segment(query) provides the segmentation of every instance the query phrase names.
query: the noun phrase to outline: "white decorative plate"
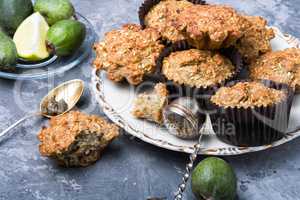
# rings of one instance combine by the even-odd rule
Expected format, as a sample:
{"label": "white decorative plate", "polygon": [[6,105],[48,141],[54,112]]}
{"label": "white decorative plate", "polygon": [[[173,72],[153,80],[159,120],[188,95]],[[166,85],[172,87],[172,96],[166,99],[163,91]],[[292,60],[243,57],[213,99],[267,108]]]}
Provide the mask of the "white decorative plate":
{"label": "white decorative plate", "polygon": [[[193,151],[193,147],[197,141],[188,141],[180,139],[168,133],[166,129],[149,122],[142,120],[135,119],[131,114],[132,107],[135,96],[136,95],[132,87],[116,84],[106,78],[105,74],[97,70],[93,70],[92,75],[92,84],[94,92],[94,96],[106,115],[115,123],[130,134],[148,143],[170,150],[190,153]],[[255,147],[237,147],[226,144],[220,141],[213,135],[205,136],[202,142],[202,149],[200,154],[211,155],[218,155],[222,156],[227,155],[235,155],[264,150],[286,143],[300,136],[300,131],[298,132],[290,133],[286,134],[284,138],[270,145]],[[283,34],[278,28],[272,27],[276,33],[276,37],[272,41],[272,46],[273,50],[279,50],[291,47],[300,47],[300,41],[294,37],[287,34]],[[300,98],[296,98],[293,105],[289,128],[292,129],[300,120]]]}

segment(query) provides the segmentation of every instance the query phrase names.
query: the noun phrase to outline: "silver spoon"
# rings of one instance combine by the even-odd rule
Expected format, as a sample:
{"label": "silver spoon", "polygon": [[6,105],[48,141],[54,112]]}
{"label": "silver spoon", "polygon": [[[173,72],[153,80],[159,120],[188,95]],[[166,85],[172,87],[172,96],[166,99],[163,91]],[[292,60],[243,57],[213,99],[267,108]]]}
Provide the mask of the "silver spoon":
{"label": "silver spoon", "polygon": [[200,115],[200,110],[197,101],[189,97],[182,97],[177,99],[170,104],[164,108],[163,113],[164,123],[170,133],[180,138],[187,139],[198,138],[198,143],[194,146],[193,153],[191,153],[189,157],[189,161],[186,166],[186,171],[183,176],[181,184],[178,186],[178,190],[175,194],[174,200],[182,200],[183,196],[183,192],[185,191],[187,183],[190,177],[191,172],[193,168],[194,162],[196,160],[197,156],[201,149],[201,142],[203,134],[209,134],[206,130],[206,126],[208,122],[209,117],[204,115]]}
{"label": "silver spoon", "polygon": [[[26,116],[22,118],[0,133],[0,143],[11,136],[10,131],[17,126],[26,120],[32,117],[37,116],[43,116],[49,118],[56,116],[62,115],[71,110],[76,104],[79,100],[82,95],[84,88],[84,83],[82,80],[76,79],[61,84],[52,90],[41,100],[39,112],[33,113]],[[54,100],[53,99],[58,102],[62,99],[67,105],[67,109],[66,109],[62,112],[58,114],[50,115],[44,111],[48,110],[47,109],[48,104],[49,105],[50,100]]]}

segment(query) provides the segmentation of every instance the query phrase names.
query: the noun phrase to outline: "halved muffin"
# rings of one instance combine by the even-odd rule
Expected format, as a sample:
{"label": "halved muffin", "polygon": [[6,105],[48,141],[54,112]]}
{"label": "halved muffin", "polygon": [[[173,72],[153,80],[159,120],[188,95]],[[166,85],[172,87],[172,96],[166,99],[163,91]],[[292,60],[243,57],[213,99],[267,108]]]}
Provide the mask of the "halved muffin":
{"label": "halved muffin", "polygon": [[247,28],[245,33],[243,37],[239,39],[235,45],[234,45],[239,51],[242,55],[247,63],[249,63],[254,60],[261,55],[268,52],[272,51],[270,40],[274,38],[275,36],[273,29],[269,28],[267,28],[267,22],[264,18],[257,16],[243,16],[250,22],[250,26]]}
{"label": "halved muffin", "polygon": [[293,90],[284,84],[280,84],[267,80],[260,82],[253,82],[245,80],[241,82],[237,81],[230,82],[227,86],[221,88],[211,97],[211,101],[215,107],[216,113],[211,115],[214,130],[218,138],[227,143],[232,145],[245,147],[267,145],[282,138],[287,130],[293,97]]}
{"label": "halved muffin", "polygon": [[[194,4],[192,3],[187,0],[163,0],[158,3],[159,4],[153,5],[151,6],[153,6],[150,10],[141,20],[143,20],[146,27],[151,27],[157,29],[161,34],[164,40],[166,40],[170,42],[174,42],[178,41],[183,40],[185,39],[184,35],[179,32],[174,26],[172,26],[173,21],[180,15],[183,10],[184,9]],[[148,3],[143,7],[149,7]],[[152,4],[156,3],[155,1],[151,1]]]}
{"label": "halved muffin", "polygon": [[72,167],[87,166],[97,161],[100,157],[101,153],[109,143],[119,135],[118,127],[97,116],[87,115],[77,111],[72,111],[68,113],[57,117],[51,118],[49,125],[49,127],[44,127],[38,135],[38,137],[41,143],[39,149],[42,156],[46,156],[54,158],[60,163],[58,164],[68,167]]}
{"label": "halved muffin", "polygon": [[128,24],[123,26],[121,30],[114,30],[106,33],[105,38],[102,42],[94,45],[97,56],[94,62],[94,66],[99,69],[102,69],[106,71],[110,80],[117,82],[119,82],[125,79],[132,85],[137,85],[143,81],[144,77],[155,72],[156,68],[156,60],[164,47],[161,43],[160,39],[161,37],[160,33],[156,30],[152,28],[147,28],[143,30],[139,25],[132,24]]}
{"label": "halved muffin", "polygon": [[138,118],[144,119],[155,122],[162,125],[163,121],[162,112],[164,107],[168,104],[168,91],[166,85],[162,83],[157,83],[159,84],[156,84],[153,91],[146,93],[139,94],[137,98],[135,99],[133,111],[133,115]]}
{"label": "halved muffin", "polygon": [[174,21],[173,25],[187,38],[191,45],[199,49],[215,49],[226,48],[234,44],[237,40],[243,36],[249,24],[248,20],[247,20],[234,9],[230,7],[222,5],[194,5],[190,6],[182,11],[180,16]]}
{"label": "halved muffin", "polygon": [[299,92],[300,86],[300,49],[296,48],[291,48],[280,51],[270,52],[265,54],[260,57],[256,60],[251,63],[250,68],[250,77],[255,80],[268,79],[280,83],[288,84]]}

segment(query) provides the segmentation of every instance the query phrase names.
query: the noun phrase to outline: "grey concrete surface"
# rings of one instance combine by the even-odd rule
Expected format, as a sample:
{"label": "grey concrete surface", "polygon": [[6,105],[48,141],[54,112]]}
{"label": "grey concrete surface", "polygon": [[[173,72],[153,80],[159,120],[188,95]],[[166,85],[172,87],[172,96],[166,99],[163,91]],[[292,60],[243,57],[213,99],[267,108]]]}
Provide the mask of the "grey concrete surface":
{"label": "grey concrete surface", "polygon": [[[87,168],[77,169],[68,169],[60,168],[51,160],[40,156],[38,150],[38,142],[36,135],[42,125],[48,122],[43,119],[31,119],[14,130],[14,136],[9,140],[0,146],[0,200],[121,200],[144,200],[149,197],[154,196],[171,198],[179,181],[186,161],[187,155],[166,150],[150,145],[124,134],[107,149],[101,160],[94,165]],[[224,157],[233,166],[239,179],[238,188],[238,195],[240,200],[293,200],[300,199],[300,159],[299,155],[300,149],[299,139],[271,150],[240,156]],[[80,78],[86,81],[87,86],[89,86],[92,56],[76,68],[64,74],[49,80],[31,81],[12,81],[0,79],[0,132],[16,120],[26,114],[35,110],[40,99],[50,88],[64,81],[76,78]],[[73,0],[76,9],[87,17],[92,23],[101,38],[105,32],[117,27],[124,23],[131,22],[137,22],[137,9],[143,0]],[[226,3],[234,6],[245,13],[264,16],[269,20],[270,24],[278,26],[284,31],[300,37],[300,27],[299,0],[211,0],[208,2]],[[93,100],[88,88],[78,107],[83,111],[96,114],[103,115]],[[185,199],[193,200],[194,198],[189,187],[185,195]],[[199,156],[199,160],[204,158]]]}

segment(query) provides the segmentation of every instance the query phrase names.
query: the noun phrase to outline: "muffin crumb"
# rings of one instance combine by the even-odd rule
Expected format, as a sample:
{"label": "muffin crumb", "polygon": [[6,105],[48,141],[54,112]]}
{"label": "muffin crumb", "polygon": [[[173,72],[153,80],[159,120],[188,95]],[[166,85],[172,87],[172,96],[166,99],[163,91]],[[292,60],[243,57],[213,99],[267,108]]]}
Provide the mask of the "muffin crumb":
{"label": "muffin crumb", "polygon": [[132,114],[137,118],[147,119],[147,120],[155,122],[159,124],[163,123],[162,111],[165,105],[166,106],[168,102],[168,91],[166,85],[162,83],[157,83],[159,84],[156,84],[153,91],[149,93],[145,93],[139,94],[137,98],[135,99],[134,106]]}

